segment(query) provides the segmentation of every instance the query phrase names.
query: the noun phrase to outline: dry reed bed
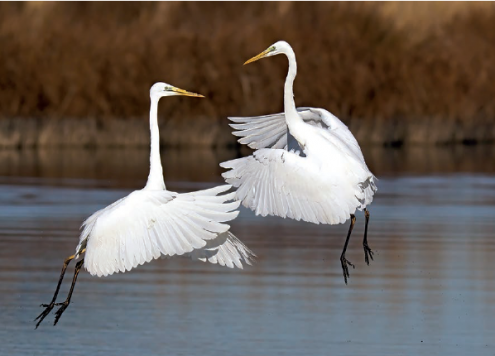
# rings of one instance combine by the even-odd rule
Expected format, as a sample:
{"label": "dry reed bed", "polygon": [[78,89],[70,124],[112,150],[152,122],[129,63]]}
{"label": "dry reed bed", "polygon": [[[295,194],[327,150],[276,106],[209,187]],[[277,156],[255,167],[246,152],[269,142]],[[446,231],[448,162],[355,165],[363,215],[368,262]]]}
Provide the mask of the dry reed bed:
{"label": "dry reed bed", "polygon": [[172,146],[193,145],[220,146],[235,142],[228,129],[226,115],[258,115],[282,110],[283,82],[287,69],[286,60],[281,56],[244,67],[242,63],[277,40],[284,39],[292,44],[298,56],[298,76],[295,83],[297,105],[325,107],[349,124],[361,143],[411,143],[489,142],[495,139],[495,10],[469,11],[447,22],[420,40],[411,40],[408,31],[398,29],[373,6],[361,3],[44,3],[0,3],[0,146],[101,145],[148,145],[147,113],[149,104],[148,89],[153,82],[160,80],[206,95],[206,100],[183,98],[164,100],[160,103],[162,142]]}

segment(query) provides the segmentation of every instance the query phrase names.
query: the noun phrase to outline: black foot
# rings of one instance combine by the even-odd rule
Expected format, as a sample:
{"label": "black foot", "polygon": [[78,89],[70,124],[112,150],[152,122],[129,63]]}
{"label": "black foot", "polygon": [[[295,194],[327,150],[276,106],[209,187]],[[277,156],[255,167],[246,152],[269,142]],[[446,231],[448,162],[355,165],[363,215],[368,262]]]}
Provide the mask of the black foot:
{"label": "black foot", "polygon": [[38,327],[44,319],[51,311],[55,305],[56,304],[53,303],[49,304],[41,304],[40,306],[45,308],[45,310],[35,319],[33,320],[35,321],[39,319],[38,323],[36,324],[35,329],[39,328]]}
{"label": "black foot", "polygon": [[373,260],[373,256],[374,252],[371,249],[367,244],[368,243],[363,243],[363,246],[365,254],[365,261],[368,266],[369,264],[369,259]]}
{"label": "black foot", "polygon": [[340,259],[343,272],[344,280],[345,280],[345,284],[347,284],[347,280],[349,276],[350,278],[348,267],[348,265],[353,267],[354,269],[355,267],[351,262],[346,259],[344,255],[341,255]]}
{"label": "black foot", "polygon": [[55,305],[61,305],[59,309],[56,311],[55,316],[54,326],[57,324],[61,316],[67,307],[68,307],[69,303],[68,302],[64,302],[62,303],[58,303]]}

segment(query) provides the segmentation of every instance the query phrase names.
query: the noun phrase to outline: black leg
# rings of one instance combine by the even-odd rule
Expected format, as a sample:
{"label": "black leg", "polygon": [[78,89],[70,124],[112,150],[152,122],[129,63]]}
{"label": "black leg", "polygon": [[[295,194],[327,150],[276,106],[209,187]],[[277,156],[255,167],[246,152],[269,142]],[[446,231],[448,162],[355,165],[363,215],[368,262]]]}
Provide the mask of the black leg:
{"label": "black leg", "polygon": [[373,252],[369,246],[368,247],[367,236],[367,232],[369,219],[370,215],[368,210],[365,207],[364,211],[365,215],[365,228],[363,242],[363,246],[365,254],[365,261],[369,266],[369,259],[373,260]]}
{"label": "black leg", "polygon": [[345,258],[345,254],[353,227],[355,223],[356,219],[355,215],[351,213],[350,218],[351,216],[351,222],[347,236],[343,250],[340,258],[344,277],[345,282],[347,285],[347,279],[349,276],[348,264],[354,268],[356,267],[349,261]]}
{"label": "black leg", "polygon": [[52,300],[49,304],[41,304],[42,307],[45,307],[45,310],[33,321],[39,320],[35,327],[37,330],[37,328],[46,316],[50,313],[53,308],[55,304],[56,299],[59,292],[62,281],[67,268],[69,263],[74,259],[75,255],[72,255],[65,259],[62,270],[60,274],[59,280],[54,294]]}
{"label": "black leg", "polygon": [[56,325],[58,322],[61,316],[70,303],[71,298],[77,279],[79,273],[83,265],[85,259],[81,259],[76,265],[73,279],[72,283],[67,299],[62,303],[58,303],[55,305],[60,305],[60,307],[57,311],[55,317],[54,325]]}

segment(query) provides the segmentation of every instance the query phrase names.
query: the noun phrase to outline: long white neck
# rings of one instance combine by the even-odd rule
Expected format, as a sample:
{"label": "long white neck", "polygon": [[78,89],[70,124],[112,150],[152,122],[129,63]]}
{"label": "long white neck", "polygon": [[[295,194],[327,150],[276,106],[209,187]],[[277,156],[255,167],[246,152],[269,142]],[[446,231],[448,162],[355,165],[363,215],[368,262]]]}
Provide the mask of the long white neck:
{"label": "long white neck", "polygon": [[149,190],[165,190],[165,185],[163,175],[163,171],[161,163],[160,154],[160,144],[159,131],[157,119],[158,104],[159,98],[151,96],[150,119],[150,131],[151,135],[150,140],[151,140],[150,159],[150,172],[148,178],[147,183],[144,189]]}
{"label": "long white neck", "polygon": [[297,74],[297,65],[295,57],[293,50],[290,47],[285,49],[283,53],[287,56],[289,64],[289,68],[284,87],[284,109],[285,115],[289,130],[294,137],[300,142],[297,127],[300,124],[304,122],[297,112],[294,99],[293,89],[293,85],[295,78]]}

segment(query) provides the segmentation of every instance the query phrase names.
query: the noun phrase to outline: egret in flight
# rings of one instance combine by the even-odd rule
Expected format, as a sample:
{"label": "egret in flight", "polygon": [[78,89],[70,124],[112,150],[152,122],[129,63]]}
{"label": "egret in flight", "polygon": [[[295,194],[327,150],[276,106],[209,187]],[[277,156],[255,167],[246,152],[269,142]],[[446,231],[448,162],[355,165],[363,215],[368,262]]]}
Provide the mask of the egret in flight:
{"label": "egret in flight", "polygon": [[257,150],[250,156],[221,163],[220,167],[232,169],[222,174],[227,183],[237,187],[236,198],[258,215],[272,215],[320,224],[336,224],[343,223],[350,218],[351,222],[340,259],[345,282],[349,276],[349,266],[355,266],[344,257],[356,218],[354,214],[356,210],[364,210],[365,226],[363,245],[365,256],[365,261],[369,266],[369,258],[373,259],[373,253],[367,243],[367,230],[370,212],[365,208],[371,203],[376,189],[376,179],[367,166],[358,143],[346,125],[325,109],[304,107],[296,109],[293,92],[293,84],[297,71],[295,53],[287,42],[280,40],[258,55],[248,60],[244,64],[279,54],[285,54],[289,62],[289,68],[285,83],[284,98],[284,113],[255,117],[230,117],[230,126],[236,130],[233,134],[240,137],[239,142]]}
{"label": "egret in flight", "polygon": [[[243,262],[250,264],[255,255],[238,239],[229,230],[230,226],[223,222],[233,220],[238,214],[237,209],[240,203],[236,201],[228,202],[234,199],[234,193],[218,195],[230,189],[230,185],[219,186],[214,188],[181,194],[166,190],[164,181],[159,148],[159,132],[157,120],[158,101],[161,97],[179,95],[198,97],[204,96],[180,89],[164,83],[155,83],[150,90],[151,105],[150,114],[151,146],[150,157],[150,171],[146,185],[143,189],[136,191],[91,215],[82,225],[82,233],[74,254],[65,259],[56,290],[50,303],[41,305],[46,308],[37,318],[36,329],[55,306],[60,306],[56,313],[54,324],[55,326],[69,304],[79,272],[84,265],[91,275],[106,276],[118,272],[124,272],[162,256],[184,255],[194,259],[230,267],[243,268]],[[71,287],[66,300],[61,303],[55,303],[66,269],[71,260],[80,258],[84,253],[84,257],[77,262]]]}

